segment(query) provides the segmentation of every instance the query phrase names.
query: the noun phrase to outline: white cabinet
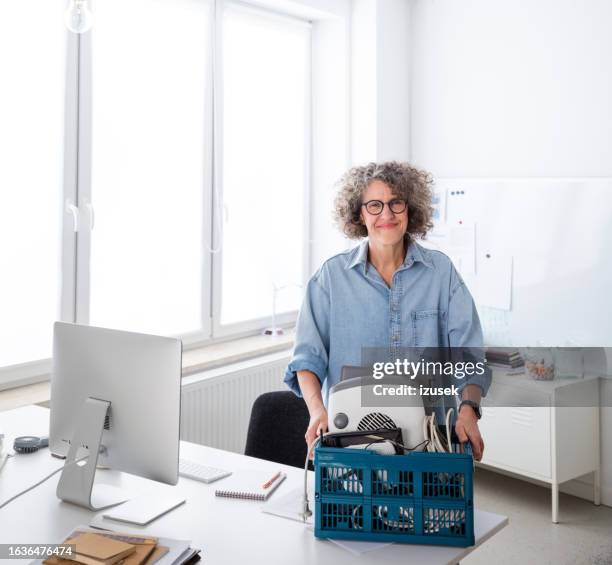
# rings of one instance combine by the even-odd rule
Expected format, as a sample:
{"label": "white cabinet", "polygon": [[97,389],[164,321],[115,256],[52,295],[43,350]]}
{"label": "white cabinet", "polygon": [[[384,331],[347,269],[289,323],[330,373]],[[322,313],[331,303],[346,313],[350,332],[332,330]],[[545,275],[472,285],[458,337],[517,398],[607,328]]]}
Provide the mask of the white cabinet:
{"label": "white cabinet", "polygon": [[485,444],[485,451],[481,465],[490,468],[503,470],[549,483],[552,488],[552,522],[558,522],[558,484],[590,472],[594,473],[594,503],[600,505],[599,377],[587,377],[580,379],[562,379],[550,381],[534,381],[527,375],[508,375],[496,370],[488,395],[483,401],[483,416],[479,425]]}
{"label": "white cabinet", "polygon": [[483,416],[480,428],[486,444],[483,463],[543,480],[551,478],[551,456],[550,407],[498,407],[483,409]]}

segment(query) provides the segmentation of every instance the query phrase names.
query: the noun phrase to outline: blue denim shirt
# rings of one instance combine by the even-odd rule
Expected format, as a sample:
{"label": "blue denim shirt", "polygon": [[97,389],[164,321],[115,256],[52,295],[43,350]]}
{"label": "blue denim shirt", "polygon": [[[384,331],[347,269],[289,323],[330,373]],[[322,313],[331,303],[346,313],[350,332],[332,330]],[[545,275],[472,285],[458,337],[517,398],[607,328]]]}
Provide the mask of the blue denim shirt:
{"label": "blue denim shirt", "polygon": [[[390,289],[375,268],[368,261],[368,243],[367,238],[358,246],[328,259],[309,281],[298,318],[293,356],[283,380],[296,395],[301,396],[296,371],[308,370],[317,375],[322,384],[323,398],[327,406],[329,388],[340,381],[342,367],[346,365],[361,366],[362,347],[389,348],[391,355],[402,348],[419,347],[483,347],[482,330],[473,299],[459,274],[448,257],[441,252],[424,248],[412,241],[409,245],[403,265],[394,273]],[[471,375],[456,386],[460,391],[467,384],[480,385],[484,396],[489,388],[490,376]]]}

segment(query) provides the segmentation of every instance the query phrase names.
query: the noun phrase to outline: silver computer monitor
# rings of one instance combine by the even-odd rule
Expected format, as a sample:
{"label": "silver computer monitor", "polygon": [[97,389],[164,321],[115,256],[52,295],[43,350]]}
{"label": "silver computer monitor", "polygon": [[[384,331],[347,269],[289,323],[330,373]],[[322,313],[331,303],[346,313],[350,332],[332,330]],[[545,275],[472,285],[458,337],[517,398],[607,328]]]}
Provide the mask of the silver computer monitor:
{"label": "silver computer monitor", "polygon": [[[51,384],[50,447],[52,454],[66,457],[78,431],[82,437],[96,437],[95,425],[90,423],[87,402],[102,401],[109,404],[105,425],[101,432],[99,453],[97,464],[165,483],[176,484],[178,479],[181,367],[182,346],[180,339],[141,334],[68,323],[56,322],[54,326],[53,369]],[[83,428],[92,428],[95,433],[83,436]]]}

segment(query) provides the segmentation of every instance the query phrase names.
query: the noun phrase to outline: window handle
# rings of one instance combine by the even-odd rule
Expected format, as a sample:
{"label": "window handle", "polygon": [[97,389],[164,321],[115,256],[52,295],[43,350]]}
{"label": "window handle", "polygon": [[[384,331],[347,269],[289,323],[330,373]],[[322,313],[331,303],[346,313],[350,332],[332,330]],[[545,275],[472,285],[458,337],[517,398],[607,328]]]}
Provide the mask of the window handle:
{"label": "window handle", "polygon": [[89,212],[89,221],[90,231],[93,231],[95,223],[95,213],[94,208],[91,202],[86,202],[86,206]]}
{"label": "window handle", "polygon": [[76,233],[79,229],[79,211],[78,207],[71,202],[69,198],[65,202],[65,209],[66,213],[71,213],[73,220],[73,231]]}

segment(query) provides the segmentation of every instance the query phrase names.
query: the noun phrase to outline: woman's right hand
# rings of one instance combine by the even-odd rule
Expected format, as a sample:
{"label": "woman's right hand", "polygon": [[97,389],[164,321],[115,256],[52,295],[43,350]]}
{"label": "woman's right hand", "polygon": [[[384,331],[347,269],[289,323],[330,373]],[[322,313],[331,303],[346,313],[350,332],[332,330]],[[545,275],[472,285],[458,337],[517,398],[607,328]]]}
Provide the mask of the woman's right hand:
{"label": "woman's right hand", "polygon": [[[310,421],[305,435],[306,445],[309,450],[313,443],[322,431],[324,434],[328,429],[328,415],[325,408],[321,407],[314,411],[310,415]],[[314,458],[314,452],[310,452],[310,459]]]}

